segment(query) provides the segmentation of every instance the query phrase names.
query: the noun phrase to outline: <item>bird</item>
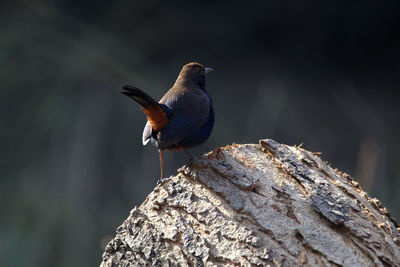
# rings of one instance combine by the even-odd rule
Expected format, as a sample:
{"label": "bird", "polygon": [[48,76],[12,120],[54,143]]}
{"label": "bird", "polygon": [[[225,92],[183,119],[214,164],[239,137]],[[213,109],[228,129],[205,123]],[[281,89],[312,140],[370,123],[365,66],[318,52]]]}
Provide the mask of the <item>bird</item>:
{"label": "bird", "polygon": [[183,66],[174,84],[158,102],[142,90],[132,85],[126,85],[122,87],[125,90],[120,92],[136,102],[141,106],[141,110],[147,115],[147,121],[144,128],[142,138],[143,145],[147,145],[150,142],[158,148],[160,162],[161,180],[164,176],[163,159],[163,150],[178,151],[185,151],[193,160],[193,156],[186,149],[203,144],[209,137],[213,128],[215,119],[214,105],[211,97],[206,90],[206,74],[214,70],[211,68],[205,67],[201,64],[196,62],[191,62]]}

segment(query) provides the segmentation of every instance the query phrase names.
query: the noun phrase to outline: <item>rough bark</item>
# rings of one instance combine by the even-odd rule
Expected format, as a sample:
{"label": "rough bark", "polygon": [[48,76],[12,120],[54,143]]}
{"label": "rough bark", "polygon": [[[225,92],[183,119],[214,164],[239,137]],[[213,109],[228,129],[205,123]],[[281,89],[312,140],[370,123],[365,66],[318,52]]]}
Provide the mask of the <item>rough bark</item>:
{"label": "rough bark", "polygon": [[106,246],[101,266],[273,266],[400,266],[400,245],[399,226],[378,200],[368,196],[349,175],[333,169],[314,154],[298,147],[292,147],[268,140],[260,140],[259,144],[233,145],[217,149],[179,169],[177,175],[163,180],[148,196],[141,206],[133,209],[129,216],[117,230],[116,237]]}

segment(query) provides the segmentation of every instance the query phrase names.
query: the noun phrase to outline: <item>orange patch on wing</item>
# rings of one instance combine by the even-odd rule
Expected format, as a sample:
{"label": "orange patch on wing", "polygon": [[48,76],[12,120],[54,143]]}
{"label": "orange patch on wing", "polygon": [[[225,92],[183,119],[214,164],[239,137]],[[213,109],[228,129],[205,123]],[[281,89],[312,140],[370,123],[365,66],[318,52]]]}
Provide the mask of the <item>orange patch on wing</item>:
{"label": "orange patch on wing", "polygon": [[159,106],[155,106],[149,105],[147,106],[142,106],[142,110],[147,116],[147,118],[153,130],[157,131],[161,130],[168,121],[167,115],[165,113]]}

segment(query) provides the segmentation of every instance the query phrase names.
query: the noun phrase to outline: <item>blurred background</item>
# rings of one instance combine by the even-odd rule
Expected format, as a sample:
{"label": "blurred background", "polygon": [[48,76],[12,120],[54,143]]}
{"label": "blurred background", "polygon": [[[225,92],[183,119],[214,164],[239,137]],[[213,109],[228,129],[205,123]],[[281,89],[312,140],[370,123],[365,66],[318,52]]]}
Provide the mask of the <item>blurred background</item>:
{"label": "blurred background", "polygon": [[[370,195],[379,198],[396,218],[400,219],[400,145],[399,141],[400,13],[400,1],[291,1],[205,1],[187,2],[151,0],[145,1],[2,1],[0,16],[0,266],[95,266],[99,264],[104,247],[133,207],[140,204],[154,187],[159,176],[158,152],[153,146],[142,147],[141,137],[145,119],[137,104],[119,93],[121,85],[133,84],[158,99],[172,86],[182,66],[191,61],[197,61],[216,70],[207,76],[207,88],[214,100],[216,115],[214,131],[206,144],[190,151],[197,155],[231,143],[257,143],[259,139],[268,138],[291,145],[303,144],[304,149],[322,152],[322,158],[335,167],[352,175]],[[174,175],[177,168],[189,162],[186,154],[165,152],[166,175]]]}

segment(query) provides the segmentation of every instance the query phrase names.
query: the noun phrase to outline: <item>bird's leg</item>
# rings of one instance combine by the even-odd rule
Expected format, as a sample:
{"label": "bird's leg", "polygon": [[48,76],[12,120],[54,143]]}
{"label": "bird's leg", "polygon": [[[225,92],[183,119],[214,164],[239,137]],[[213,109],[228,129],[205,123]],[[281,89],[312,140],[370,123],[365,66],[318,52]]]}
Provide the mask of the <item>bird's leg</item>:
{"label": "bird's leg", "polygon": [[190,158],[189,162],[190,166],[196,158],[196,157],[192,155],[189,151],[185,150],[183,150]]}
{"label": "bird's leg", "polygon": [[183,150],[190,158],[190,159],[192,162],[195,158],[189,151],[185,150]]}
{"label": "bird's leg", "polygon": [[160,166],[161,174],[161,180],[162,180],[164,176],[163,167],[163,150],[161,149],[159,149]]}

